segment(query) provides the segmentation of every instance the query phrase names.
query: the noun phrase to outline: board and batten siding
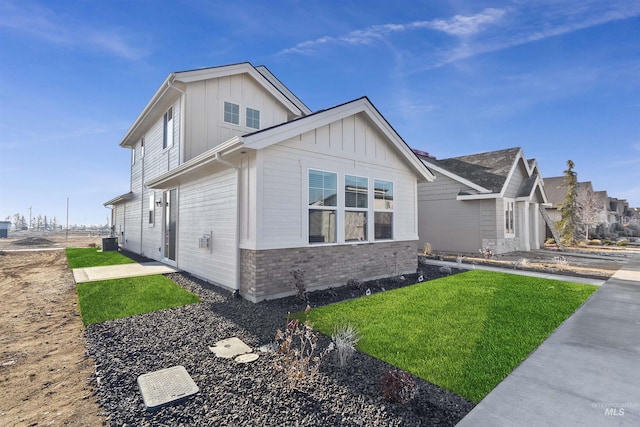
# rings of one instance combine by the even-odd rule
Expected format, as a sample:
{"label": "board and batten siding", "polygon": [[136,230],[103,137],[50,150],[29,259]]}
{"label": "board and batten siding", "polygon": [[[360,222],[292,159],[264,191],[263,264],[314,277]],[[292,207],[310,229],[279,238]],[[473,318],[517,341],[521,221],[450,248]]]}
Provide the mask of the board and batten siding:
{"label": "board and batten siding", "polygon": [[483,226],[482,201],[475,200],[457,201],[457,195],[462,190],[466,190],[470,188],[461,183],[441,174],[436,174],[436,179],[432,182],[418,184],[419,245],[417,249],[422,249],[427,242],[434,251],[457,252],[477,252],[481,246]]}
{"label": "board and batten siding", "polygon": [[517,164],[505,191],[504,197],[510,198],[514,198],[517,196],[523,181],[528,175],[525,169],[522,158],[520,159]]}
{"label": "board and batten siding", "polygon": [[[275,98],[251,77],[247,74],[230,76],[189,83],[186,89],[186,115],[189,119],[186,126],[185,162],[235,136],[255,131],[246,127],[246,107],[260,111],[260,128],[264,129],[287,121],[288,112]],[[224,122],[224,101],[235,103],[240,106],[240,124],[236,125]]]}
{"label": "board and batten siding", "polygon": [[[194,275],[228,288],[237,289],[237,267],[236,263],[238,251],[237,246],[237,198],[236,171],[228,169],[205,178],[180,186],[178,193],[179,202],[178,249],[177,259],[178,267]],[[211,234],[210,249],[199,247],[201,237]]]}
{"label": "board and batten siding", "polygon": [[[369,194],[373,194],[373,179],[392,181],[394,186],[394,241],[417,240],[417,194],[415,174],[395,151],[395,147],[382,136],[362,114],[356,114],[261,150],[257,156],[257,201],[256,206],[258,222],[255,242],[246,242],[246,247],[252,249],[271,249],[308,246],[308,196],[307,191],[308,169],[314,169],[338,173],[338,213],[344,204],[344,174],[369,178]],[[338,244],[343,241],[344,229],[338,226]],[[373,231],[368,236],[373,243]],[[368,222],[373,223],[373,218],[368,216]]]}

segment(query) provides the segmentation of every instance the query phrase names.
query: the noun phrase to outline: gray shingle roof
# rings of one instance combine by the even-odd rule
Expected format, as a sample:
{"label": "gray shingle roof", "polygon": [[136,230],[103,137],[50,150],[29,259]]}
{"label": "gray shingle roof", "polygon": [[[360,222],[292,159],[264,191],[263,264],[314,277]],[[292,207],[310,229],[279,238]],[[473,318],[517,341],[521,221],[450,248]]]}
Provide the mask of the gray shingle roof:
{"label": "gray shingle roof", "polygon": [[491,191],[495,193],[501,192],[506,180],[521,149],[517,147],[496,151],[476,154],[457,157],[439,160],[426,159],[436,165]]}
{"label": "gray shingle roof", "polygon": [[565,180],[565,176],[558,176],[560,177],[543,178],[545,192],[547,196],[548,201],[555,207],[561,205],[565,197],[567,191],[564,186]]}

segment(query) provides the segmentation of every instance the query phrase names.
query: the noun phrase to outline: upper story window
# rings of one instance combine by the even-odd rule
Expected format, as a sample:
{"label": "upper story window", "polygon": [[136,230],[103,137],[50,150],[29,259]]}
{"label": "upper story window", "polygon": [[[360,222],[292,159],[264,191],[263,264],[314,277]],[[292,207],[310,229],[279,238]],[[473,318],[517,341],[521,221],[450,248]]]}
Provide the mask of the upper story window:
{"label": "upper story window", "polygon": [[345,222],[345,241],[367,241],[367,236],[368,185],[368,178],[348,175],[345,175],[345,210],[344,214]]}
{"label": "upper story window", "polygon": [[145,147],[145,142],[144,138],[145,137],[141,138],[141,149],[140,158],[142,159],[144,157]]}
{"label": "upper story window", "polygon": [[308,203],[309,209],[308,213],[309,225],[309,243],[335,243],[337,238],[336,227],[337,199],[337,173],[314,170],[309,170],[308,177]]}
{"label": "upper story window", "polygon": [[515,236],[514,219],[514,201],[505,200],[505,234],[508,236]]}
{"label": "upper story window", "polygon": [[393,200],[394,198],[393,183],[389,181],[379,180],[374,180],[374,232],[376,240],[391,239],[393,238],[393,213],[394,205]]}
{"label": "upper story window", "polygon": [[224,121],[232,124],[239,125],[240,123],[239,105],[224,101]]}
{"label": "upper story window", "polygon": [[163,124],[163,149],[170,148],[173,144],[173,137],[174,133],[173,122],[173,116],[172,107],[170,107],[164,115]]}
{"label": "upper story window", "polygon": [[256,129],[260,129],[260,111],[255,109],[249,108],[247,106],[246,111],[246,127]]}
{"label": "upper story window", "polygon": [[134,146],[131,150],[131,164],[134,165],[136,161],[136,147]]}

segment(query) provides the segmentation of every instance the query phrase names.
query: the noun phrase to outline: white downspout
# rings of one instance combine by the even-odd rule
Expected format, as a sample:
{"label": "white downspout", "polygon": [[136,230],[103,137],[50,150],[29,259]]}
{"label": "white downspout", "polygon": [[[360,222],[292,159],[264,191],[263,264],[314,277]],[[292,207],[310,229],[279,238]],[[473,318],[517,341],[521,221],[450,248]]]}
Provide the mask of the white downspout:
{"label": "white downspout", "polygon": [[237,166],[223,159],[220,153],[218,151],[215,155],[215,160],[235,170],[236,180],[236,231],[234,239],[235,239],[235,266],[236,284],[236,288],[239,292],[240,288],[240,249],[239,245],[240,241],[240,197],[239,193],[240,187],[240,167]]}

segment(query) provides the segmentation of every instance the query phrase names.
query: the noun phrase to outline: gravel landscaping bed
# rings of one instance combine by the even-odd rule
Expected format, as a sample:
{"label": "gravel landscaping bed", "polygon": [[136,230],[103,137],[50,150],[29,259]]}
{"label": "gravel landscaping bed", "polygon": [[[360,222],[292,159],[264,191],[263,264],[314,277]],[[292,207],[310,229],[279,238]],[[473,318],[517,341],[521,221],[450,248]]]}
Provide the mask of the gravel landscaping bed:
{"label": "gravel landscaping bed", "polygon": [[[416,377],[417,392],[413,400],[405,405],[386,402],[379,392],[378,381],[391,367],[383,362],[357,351],[346,367],[340,368],[331,352],[323,361],[318,375],[292,389],[288,387],[283,373],[273,368],[277,357],[274,353],[261,353],[257,361],[247,364],[238,364],[232,359],[217,358],[208,348],[218,341],[237,336],[256,351],[259,346],[273,341],[277,329],[285,329],[287,314],[304,310],[305,304],[293,297],[255,304],[232,296],[229,292],[184,274],[178,273],[167,276],[178,284],[200,296],[200,303],[88,326],[86,332],[88,355],[95,359],[97,394],[111,426],[133,425],[137,426],[282,425],[408,426],[421,425],[454,425],[475,406],[463,398]],[[182,364],[201,390],[185,401],[150,412],[145,409],[136,381],[138,375]],[[403,279],[372,282],[307,294],[312,307],[363,295],[368,288],[373,293],[416,282],[414,276]],[[435,267],[422,266],[425,280],[447,275]],[[331,339],[321,336],[317,346],[323,350]]]}

